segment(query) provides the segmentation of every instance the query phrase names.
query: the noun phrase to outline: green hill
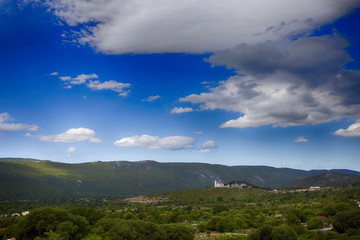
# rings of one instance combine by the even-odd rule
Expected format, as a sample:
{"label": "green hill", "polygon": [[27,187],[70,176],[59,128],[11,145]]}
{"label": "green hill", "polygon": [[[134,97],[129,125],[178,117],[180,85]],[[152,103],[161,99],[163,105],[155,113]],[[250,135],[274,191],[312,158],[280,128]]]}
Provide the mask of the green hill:
{"label": "green hill", "polygon": [[72,164],[32,159],[21,159],[1,158],[0,163],[0,200],[31,199],[63,199],[92,197],[97,198],[120,198],[148,194],[160,193],[213,186],[214,180],[219,179],[225,182],[229,182],[233,180],[244,180],[253,185],[270,188],[277,188],[315,174],[318,171],[307,171],[284,168],[278,168],[263,166],[227,166],[214,164],[196,163],[162,163],[151,161],[130,162],[126,161],[102,162],[92,162],[77,164]]}
{"label": "green hill", "polygon": [[287,188],[309,188],[312,186],[327,187],[343,185],[349,183],[353,183],[359,181],[360,181],[360,176],[334,172],[326,172],[328,173],[323,173],[305,178],[288,185],[284,187]]}

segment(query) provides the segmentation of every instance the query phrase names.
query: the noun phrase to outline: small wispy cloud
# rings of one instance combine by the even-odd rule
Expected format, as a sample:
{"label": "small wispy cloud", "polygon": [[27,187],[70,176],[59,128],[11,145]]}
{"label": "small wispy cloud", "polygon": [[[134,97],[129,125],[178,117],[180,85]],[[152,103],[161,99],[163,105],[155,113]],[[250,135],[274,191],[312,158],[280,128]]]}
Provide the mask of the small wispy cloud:
{"label": "small wispy cloud", "polygon": [[70,147],[66,150],[67,154],[66,156],[69,158],[70,156],[71,158],[71,153],[73,153],[76,149],[77,148],[70,146],[72,147]]}
{"label": "small wispy cloud", "polygon": [[208,149],[200,149],[199,152],[204,153],[210,152],[210,150]]}
{"label": "small wispy cloud", "polygon": [[111,90],[116,92],[120,95],[118,96],[127,96],[130,91],[128,90],[124,90],[124,88],[129,88],[131,85],[128,83],[123,83],[112,80],[103,82],[101,82],[97,80],[93,81],[91,80],[85,85],[92,90]]}
{"label": "small wispy cloud", "polygon": [[216,142],[212,140],[207,140],[209,141],[204,142],[202,145],[200,150],[199,151],[203,153],[204,152],[208,152],[211,150],[209,149],[217,148],[217,146]]}
{"label": "small wispy cloud", "polygon": [[61,76],[58,78],[66,83],[66,84],[77,85],[83,84],[87,82],[87,80],[93,79],[97,79],[98,77],[98,75],[96,74],[81,74],[74,78],[73,78],[69,76]]}
{"label": "small wispy cloud", "polygon": [[98,80],[98,75],[94,73],[95,74],[81,74],[75,77],[67,76],[59,76],[59,79],[65,84],[64,88],[69,89],[70,89],[75,85],[80,85],[85,84],[89,89],[94,90],[110,90],[118,93],[119,96],[123,96],[124,97],[128,95],[130,91],[130,90],[126,89],[131,87],[131,84],[127,83],[118,82],[114,80],[111,80],[102,82]]}
{"label": "small wispy cloud", "polygon": [[296,138],[292,141],[295,143],[302,143],[310,141],[303,136],[300,136]]}
{"label": "small wispy cloud", "polygon": [[142,101],[147,102],[154,102],[154,101],[159,99],[162,98],[158,95],[154,95],[156,96],[150,96],[144,99],[142,99]]}

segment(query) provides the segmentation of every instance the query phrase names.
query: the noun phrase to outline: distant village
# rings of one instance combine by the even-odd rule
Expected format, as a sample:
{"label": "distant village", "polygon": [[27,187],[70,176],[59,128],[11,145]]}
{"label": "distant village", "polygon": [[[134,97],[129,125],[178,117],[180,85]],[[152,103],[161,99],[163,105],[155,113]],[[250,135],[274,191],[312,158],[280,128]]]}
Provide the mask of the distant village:
{"label": "distant village", "polygon": [[241,189],[246,188],[253,188],[245,182],[243,181],[233,181],[227,184],[225,184],[220,180],[215,180],[214,185],[215,188],[237,188]]}
{"label": "distant village", "polygon": [[[244,180],[240,181],[231,181],[230,183],[226,184],[222,181],[218,179],[214,181],[214,187],[217,188],[237,188],[241,189],[248,188],[252,188],[252,186],[246,183]],[[305,188],[288,190],[287,191],[293,192],[310,191],[308,190],[313,191],[325,189],[330,189],[330,187],[311,186],[309,188]],[[271,191],[278,192],[280,191],[276,189],[275,189]]]}
{"label": "distant village", "polygon": [[[22,211],[20,215],[20,213],[13,213],[12,212],[11,217],[24,216],[28,215],[29,213],[29,211]],[[0,218],[4,218],[8,217],[8,214],[0,214]]]}

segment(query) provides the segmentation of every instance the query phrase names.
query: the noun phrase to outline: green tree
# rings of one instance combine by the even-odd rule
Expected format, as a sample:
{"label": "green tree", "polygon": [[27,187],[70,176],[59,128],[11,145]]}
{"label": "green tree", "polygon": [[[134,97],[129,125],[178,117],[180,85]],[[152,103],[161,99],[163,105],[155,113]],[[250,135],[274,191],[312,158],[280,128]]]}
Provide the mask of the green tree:
{"label": "green tree", "polygon": [[78,207],[80,208],[75,208],[71,210],[71,213],[74,215],[78,215],[86,218],[88,221],[90,225],[94,225],[97,221],[103,217],[104,217],[104,214],[98,210],[88,207]]}
{"label": "green tree", "polygon": [[16,239],[34,239],[37,237],[45,237],[46,233],[51,235],[53,233],[60,234],[63,239],[81,239],[87,233],[88,221],[84,218],[80,216],[74,216],[69,213],[65,210],[61,209],[47,207],[45,208],[35,209],[21,221],[17,224],[12,226]]}
{"label": "green tree", "polygon": [[273,227],[270,225],[265,225],[261,227],[260,228],[253,232],[249,235],[249,240],[271,240],[271,234],[273,230]]}
{"label": "green tree", "polygon": [[301,224],[301,220],[292,212],[291,212],[287,214],[286,217],[286,223],[290,225],[297,225]]}
{"label": "green tree", "polygon": [[271,237],[272,240],[295,240],[297,239],[297,235],[293,228],[289,226],[285,225],[281,225],[276,227],[272,230],[270,237],[271,235]]}
{"label": "green tree", "polygon": [[167,238],[167,239],[172,240],[192,240],[194,239],[194,235],[191,233],[190,229],[184,226],[180,225],[161,225],[160,227],[166,232]]}
{"label": "green tree", "polygon": [[314,229],[319,229],[323,227],[324,225],[323,219],[322,221],[319,217],[313,217],[307,221],[307,228],[311,230]]}
{"label": "green tree", "polygon": [[360,210],[347,210],[339,212],[335,215],[333,222],[333,226],[335,230],[339,233],[344,233],[349,229],[355,229],[360,228]]}

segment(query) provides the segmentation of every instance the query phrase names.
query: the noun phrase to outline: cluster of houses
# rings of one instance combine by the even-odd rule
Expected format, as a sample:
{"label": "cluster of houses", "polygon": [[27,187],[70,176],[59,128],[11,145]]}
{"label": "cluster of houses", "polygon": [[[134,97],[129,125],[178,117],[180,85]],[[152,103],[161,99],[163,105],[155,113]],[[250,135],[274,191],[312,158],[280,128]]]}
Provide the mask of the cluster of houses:
{"label": "cluster of houses", "polygon": [[221,188],[225,187],[230,188],[237,188],[241,189],[246,188],[251,188],[251,186],[249,186],[246,182],[240,181],[233,181],[228,184],[223,184],[225,183],[220,180],[215,180],[214,185],[215,188]]}
{"label": "cluster of houses", "polygon": [[[20,215],[20,213],[13,213],[12,212],[11,217],[21,216],[25,216],[29,214],[29,211],[22,211]],[[8,214],[2,214],[1,213],[0,218],[7,218],[8,216]]]}

